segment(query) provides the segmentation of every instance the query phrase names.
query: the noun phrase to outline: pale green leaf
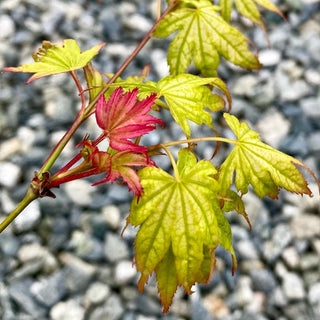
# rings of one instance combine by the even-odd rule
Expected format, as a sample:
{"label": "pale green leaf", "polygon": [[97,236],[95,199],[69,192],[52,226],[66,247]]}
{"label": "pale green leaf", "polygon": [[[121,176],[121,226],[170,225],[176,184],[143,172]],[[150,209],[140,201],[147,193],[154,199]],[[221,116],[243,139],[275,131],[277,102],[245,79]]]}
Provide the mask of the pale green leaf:
{"label": "pale green leaf", "polygon": [[224,215],[221,211],[217,211],[216,213],[216,217],[218,222],[220,233],[219,244],[231,253],[232,261],[232,274],[237,268],[237,262],[235,253],[232,244],[232,233],[230,225],[228,221]]}
{"label": "pale green leaf", "polygon": [[263,23],[261,19],[260,13],[257,7],[254,2],[254,0],[234,0],[235,4],[236,7],[239,12],[239,13],[248,18],[253,22],[257,24],[261,24]]}
{"label": "pale green leaf", "polygon": [[268,0],[234,0],[235,5],[240,14],[246,17],[252,21],[252,22],[261,25],[264,29],[265,27],[263,21],[262,21],[260,13],[256,3],[261,6],[270,11],[272,11],[280,15],[280,16],[284,18],[283,13],[282,15],[281,11],[277,8],[278,7]]}
{"label": "pale green leaf", "polygon": [[12,67],[4,68],[4,71],[30,73],[34,73],[34,75],[30,77],[27,83],[29,83],[34,80],[49,75],[58,74],[83,68],[97,55],[105,43],[101,43],[82,53],[76,41],[72,39],[65,39],[62,46],[53,44],[48,41],[43,41],[42,46],[38,51],[33,54],[35,62],[22,65],[18,67]]}
{"label": "pale green leaf", "polygon": [[162,20],[157,27],[154,35],[161,38],[166,37],[170,34],[178,30],[180,31],[171,42],[168,53],[168,63],[170,67],[170,73],[173,75],[184,73],[192,60],[197,68],[206,76],[215,76],[217,67],[219,63],[219,54],[231,62],[235,64],[249,69],[260,68],[260,64],[256,56],[248,49],[247,38],[236,29],[229,25],[217,12],[217,7],[213,5],[211,1],[207,0],[201,1],[182,1],[194,6],[192,7],[180,8],[171,13]]}
{"label": "pale green leaf", "polygon": [[221,8],[221,15],[226,22],[230,22],[231,18],[232,6],[232,0],[219,0],[219,5]]}
{"label": "pale green leaf", "polygon": [[[158,98],[164,97],[166,103],[175,121],[179,124],[186,135],[190,137],[191,133],[190,126],[188,122],[188,119],[200,125],[205,124],[213,129],[212,120],[212,115],[204,109],[207,108],[213,112],[221,110],[225,106],[225,102],[221,96],[212,93],[206,85],[208,84],[220,90],[226,97],[229,102],[229,107],[231,104],[231,98],[225,83],[220,78],[201,78],[201,77],[189,74],[181,74],[176,76],[168,76],[160,80],[158,83],[149,81],[143,84],[136,82],[129,83],[127,82],[119,82],[118,85],[120,85],[127,89],[139,88],[139,99],[144,98],[153,92],[157,93]],[[163,102],[159,99],[155,102],[161,106],[163,106]]]}
{"label": "pale green leaf", "polygon": [[238,139],[234,142],[235,146],[221,166],[219,179],[222,191],[226,192],[232,184],[235,173],[235,185],[238,191],[243,193],[247,193],[249,184],[251,184],[256,194],[260,197],[268,196],[272,198],[277,198],[279,192],[279,188],[283,188],[289,191],[301,194],[312,195],[303,176],[295,165],[298,165],[306,168],[305,165],[298,160],[279,151],[260,141],[259,134],[251,130],[247,124],[243,122],[240,124],[237,118],[225,113],[224,116],[228,124]]}
{"label": "pale green leaf", "polygon": [[[212,250],[219,244],[219,233],[215,210],[220,211],[219,203],[216,197],[217,182],[213,177],[216,171],[213,165],[208,161],[197,162],[192,152],[186,149],[180,149],[177,167],[179,172],[179,177],[172,177],[161,169],[152,167],[144,168],[138,172],[144,192],[138,203],[136,198],[132,203],[128,222],[136,226],[141,225],[136,238],[135,245],[137,270],[141,272],[141,277],[139,281],[139,290],[147,281],[149,276],[164,259],[171,245],[174,259],[177,283],[183,286],[186,291],[190,293],[191,287],[195,282],[203,264],[203,245]],[[165,286],[161,283],[159,290]],[[167,297],[168,293],[162,293]]]}
{"label": "pale green leaf", "polygon": [[216,85],[214,81],[218,78],[202,78],[189,74],[182,74],[177,76],[167,76],[158,82],[157,87],[159,95],[164,97],[167,104],[173,117],[188,137],[190,137],[191,133],[190,126],[187,119],[188,119],[200,125],[205,124],[213,129],[212,121],[212,117],[210,113],[204,110],[205,107],[213,111],[221,110],[224,106],[224,101],[220,96],[212,94],[208,87],[204,85],[209,84]]}

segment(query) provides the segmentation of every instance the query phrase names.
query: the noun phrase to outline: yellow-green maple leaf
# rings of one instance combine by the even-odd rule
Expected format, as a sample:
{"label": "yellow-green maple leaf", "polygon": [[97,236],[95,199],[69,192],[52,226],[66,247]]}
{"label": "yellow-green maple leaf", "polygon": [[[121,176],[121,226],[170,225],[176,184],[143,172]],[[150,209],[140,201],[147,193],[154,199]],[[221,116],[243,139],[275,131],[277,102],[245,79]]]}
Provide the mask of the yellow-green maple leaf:
{"label": "yellow-green maple leaf", "polygon": [[168,52],[168,63],[170,67],[170,73],[173,75],[184,73],[192,60],[201,73],[206,76],[215,76],[219,61],[219,54],[234,64],[250,69],[260,68],[260,64],[256,56],[249,50],[246,37],[239,31],[227,23],[217,12],[218,7],[214,6],[211,1],[207,0],[197,1],[185,1],[181,3],[185,5],[179,8],[168,15],[160,22],[155,31],[154,36],[162,38],[168,36],[175,31],[180,30],[171,43]]}
{"label": "yellow-green maple leaf", "polygon": [[[138,203],[136,198],[132,203],[128,222],[135,226],[140,226],[135,242],[135,255],[136,266],[141,275],[138,285],[139,290],[143,290],[144,285],[152,272],[156,272],[160,297],[165,311],[169,308],[177,285],[181,285],[189,294],[193,284],[197,281],[207,282],[210,278],[214,264],[214,256],[212,252],[220,243],[233,253],[230,238],[229,230],[225,236],[220,234],[226,230],[225,222],[221,219],[219,202],[216,196],[216,192],[219,188],[214,177],[216,170],[210,162],[202,160],[198,162],[193,153],[186,149],[181,149],[179,155],[175,178],[159,168],[150,167],[139,170],[139,175],[144,192]],[[219,213],[219,220],[219,226],[217,217]],[[223,231],[219,229],[220,224]],[[170,271],[170,275],[165,274]]]}
{"label": "yellow-green maple leaf", "polygon": [[174,119],[181,127],[188,138],[191,134],[190,126],[187,119],[188,119],[200,125],[205,124],[212,128],[213,128],[211,114],[203,109],[207,108],[213,112],[221,110],[225,105],[223,98],[220,95],[212,94],[211,90],[205,85],[209,84],[219,89],[226,97],[230,106],[231,102],[231,98],[225,83],[221,79],[212,77],[210,78],[201,78],[201,77],[189,74],[182,74],[175,76],[168,76],[162,79],[158,83],[149,81],[144,84],[137,82],[130,83],[126,82],[117,84],[127,88],[132,89],[138,86],[139,90],[139,98],[143,98],[153,92],[157,93],[158,98],[164,97],[167,107],[159,98],[156,103],[169,109]]}
{"label": "yellow-green maple leaf", "polygon": [[224,116],[228,124],[238,139],[234,142],[235,146],[221,166],[219,178],[222,192],[226,192],[230,187],[233,181],[233,177],[235,173],[235,187],[244,194],[248,192],[248,186],[251,184],[256,194],[260,197],[268,196],[272,198],[277,198],[280,188],[300,194],[312,195],[307,183],[302,175],[295,165],[298,165],[306,168],[304,164],[298,160],[275,149],[259,140],[259,134],[251,130],[245,122],[240,123],[236,117],[225,113]]}
{"label": "yellow-green maple leaf", "polygon": [[83,68],[98,54],[100,50],[106,43],[103,43],[96,45],[90,49],[81,53],[78,45],[76,41],[72,39],[65,39],[62,46],[54,44],[48,41],[43,41],[42,46],[38,51],[33,54],[34,63],[25,64],[18,67],[10,67],[4,68],[4,71],[30,73],[35,73],[28,79],[27,84],[34,80],[49,75],[58,74]]}
{"label": "yellow-green maple leaf", "polygon": [[[240,14],[248,18],[254,23],[261,25],[265,29],[264,23],[261,18],[261,15],[258,8],[256,4],[257,4],[264,8],[268,10],[276,13],[283,18],[285,18],[281,12],[277,7],[277,6],[268,0],[234,0],[235,5]],[[219,4],[221,7],[221,15],[228,23],[230,20],[232,8],[232,0],[219,0]]]}

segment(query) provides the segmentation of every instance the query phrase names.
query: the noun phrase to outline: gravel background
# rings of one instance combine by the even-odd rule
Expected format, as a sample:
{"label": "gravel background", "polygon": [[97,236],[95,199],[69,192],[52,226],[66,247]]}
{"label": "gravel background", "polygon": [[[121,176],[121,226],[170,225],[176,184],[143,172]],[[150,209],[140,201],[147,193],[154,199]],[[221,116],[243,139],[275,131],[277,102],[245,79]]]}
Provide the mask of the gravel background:
{"label": "gravel background", "polygon": [[[230,256],[219,248],[216,271],[209,285],[196,287],[193,295],[188,297],[179,289],[169,314],[162,315],[153,280],[142,295],[136,290],[137,274],[132,266],[134,229],[128,228],[122,239],[119,235],[129,208],[131,196],[126,187],[115,184],[91,187],[91,179],[67,184],[57,191],[57,199],[43,199],[33,202],[0,237],[0,318],[4,320],[117,320],[183,320],[241,320],[315,320],[320,318],[320,232],[319,199],[314,182],[310,179],[310,187],[316,193],[313,198],[300,197],[282,191],[278,201],[257,198],[251,191],[246,197],[247,210],[254,229],[250,232],[245,222],[234,215],[229,214],[239,266],[236,276],[232,277]],[[234,23],[248,33],[258,49],[263,69],[255,72],[248,72],[222,62],[218,73],[227,82],[233,97],[233,114],[246,120],[270,144],[302,160],[320,176],[320,3],[316,0],[276,1],[287,17],[287,23],[272,13],[264,14],[272,46],[270,50],[262,28],[251,28],[247,20],[234,16]],[[75,38],[83,50],[105,40],[108,44],[93,62],[102,71],[113,73],[151,26],[155,16],[156,1],[120,1],[104,0],[100,7],[95,0],[52,1],[32,0],[0,0],[0,68],[31,62],[31,55],[40,45],[42,40],[60,41],[64,38]],[[45,78],[24,86],[29,75],[0,73],[0,215],[1,221],[23,197],[34,171],[39,168],[52,148],[72,121],[79,102],[73,82],[66,74]],[[137,75],[146,63],[152,62],[150,79],[155,80],[167,75],[165,40],[152,40],[125,73]],[[95,133],[92,121],[76,134],[55,167],[59,167],[74,154],[74,147],[87,131]],[[181,132],[177,126],[168,122],[168,130],[161,132],[160,138],[152,132],[145,140],[149,144],[182,137]],[[201,156],[210,157],[214,146],[203,143],[197,149]],[[222,125],[217,126],[220,134],[226,136],[232,134]],[[205,134],[205,130],[194,128],[194,135]],[[166,122],[170,119],[167,114],[162,114]],[[216,160],[225,157],[222,151]],[[218,122],[221,116],[215,115]]]}

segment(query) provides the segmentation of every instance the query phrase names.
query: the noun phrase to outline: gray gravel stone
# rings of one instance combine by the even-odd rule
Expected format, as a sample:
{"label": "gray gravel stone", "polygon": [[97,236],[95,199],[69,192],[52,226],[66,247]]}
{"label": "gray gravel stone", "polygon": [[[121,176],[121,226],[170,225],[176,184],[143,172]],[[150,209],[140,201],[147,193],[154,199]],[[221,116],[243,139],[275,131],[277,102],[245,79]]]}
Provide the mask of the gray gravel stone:
{"label": "gray gravel stone", "polygon": [[292,240],[292,236],[290,227],[288,225],[284,224],[280,224],[275,227],[275,228],[272,233],[272,239],[264,243],[264,255],[266,259],[270,262],[274,262],[281,254],[284,249],[285,248],[289,245]]}
{"label": "gray gravel stone", "polygon": [[65,296],[66,292],[65,281],[64,274],[60,271],[58,271],[46,278],[43,278],[38,281],[33,283],[30,288],[30,291],[37,301],[43,305],[47,307],[51,307],[60,301]]}
{"label": "gray gravel stone", "polygon": [[244,240],[240,241],[237,241],[235,244],[235,249],[237,253],[242,259],[251,260],[257,260],[258,258],[258,253],[254,245],[251,240]]}
{"label": "gray gravel stone", "polygon": [[124,308],[120,299],[117,295],[113,294],[112,294],[102,306],[100,306],[96,307],[90,315],[88,319],[91,320],[106,320],[104,319],[112,320],[116,320],[120,319],[124,311]]}
{"label": "gray gravel stone", "polygon": [[253,270],[250,272],[250,276],[252,281],[252,286],[254,291],[260,291],[269,294],[273,292],[277,285],[277,282],[275,278],[273,273],[269,270],[265,269],[260,269],[262,270]]}
{"label": "gray gravel stone", "polygon": [[319,318],[320,316],[320,282],[317,282],[310,287],[308,294],[308,300],[310,303],[313,309],[315,316]]}
{"label": "gray gravel stone", "polygon": [[99,282],[95,282],[90,285],[90,286],[86,292],[84,298],[84,304],[88,307],[92,305],[97,305],[103,303],[110,295],[110,291],[111,291],[109,286],[103,283]]}
{"label": "gray gravel stone", "polygon": [[21,150],[22,146],[20,139],[19,139],[15,137],[10,139],[3,141],[5,142],[0,143],[0,160],[7,160],[13,155],[17,153]]}
{"label": "gray gravel stone", "polygon": [[305,298],[306,294],[302,280],[296,273],[288,272],[290,273],[285,274],[283,278],[283,285],[282,285],[284,293],[288,300],[291,301],[300,300]]}
{"label": "gray gravel stone", "polygon": [[319,256],[316,254],[310,253],[308,253],[301,256],[300,265],[300,269],[307,272],[311,270],[309,269],[314,269],[316,270],[319,266]]}
{"label": "gray gravel stone", "polygon": [[108,205],[110,206],[103,207],[102,210],[103,219],[104,219],[109,227],[114,230],[118,230],[120,226],[121,220],[121,216],[120,211],[118,207],[113,205]]}
{"label": "gray gravel stone", "polygon": [[70,243],[70,245],[74,250],[77,256],[81,258],[84,258],[88,260],[98,261],[99,260],[103,257],[103,245],[96,239],[85,233],[78,230],[76,230],[72,235]]}
{"label": "gray gravel stone", "polygon": [[319,143],[320,139],[320,131],[314,131],[308,138],[307,142],[310,150],[313,153],[320,153],[320,147]]}
{"label": "gray gravel stone", "polygon": [[277,65],[281,60],[281,52],[278,50],[273,49],[269,49],[267,50],[261,50],[259,53],[259,60],[264,67],[267,67]]}
{"label": "gray gravel stone", "polygon": [[72,300],[68,300],[64,302],[60,302],[54,306],[53,307],[50,311],[50,317],[54,320],[82,320],[84,319],[85,311],[76,301]]}
{"label": "gray gravel stone", "polygon": [[294,217],[291,221],[291,224],[290,224],[292,232],[293,237],[297,238],[298,239],[309,239],[320,234],[320,217],[319,217],[315,215],[303,214],[304,215]]}
{"label": "gray gravel stone", "polygon": [[34,228],[39,222],[41,217],[41,213],[39,201],[36,199],[28,205],[20,215],[14,220],[13,224],[14,230],[18,233],[28,231]]}
{"label": "gray gravel stone", "polygon": [[64,272],[65,284],[69,293],[79,293],[87,288],[95,273],[95,267],[69,254],[60,255],[60,260],[66,265],[64,268]]}
{"label": "gray gravel stone", "polygon": [[21,168],[18,166],[10,162],[0,162],[0,185],[7,188],[11,188],[15,186],[16,185],[21,174]]}
{"label": "gray gravel stone", "polygon": [[1,281],[0,284],[0,315],[2,320],[14,320],[15,318],[14,311],[11,305],[10,300],[9,293],[7,288]]}
{"label": "gray gravel stone", "polygon": [[299,267],[300,259],[300,258],[297,251],[294,247],[289,247],[285,249],[282,254],[282,257],[287,266],[291,269],[296,269]]}
{"label": "gray gravel stone", "polygon": [[105,239],[105,246],[104,248],[105,256],[107,260],[113,263],[126,258],[129,256],[129,251],[126,242],[119,237],[121,236],[110,233],[107,233]]}
{"label": "gray gravel stone", "polygon": [[77,180],[67,183],[64,187],[66,192],[69,198],[76,204],[80,206],[86,206],[90,204],[92,200],[92,196],[91,195],[93,191],[93,189],[91,185],[88,181],[84,180]]}
{"label": "gray gravel stone", "polygon": [[46,248],[42,246],[38,243],[32,243],[28,244],[25,244],[21,246],[18,252],[18,258],[22,263],[26,263],[35,260],[42,260],[47,253],[48,252]]}
{"label": "gray gravel stone", "polygon": [[122,286],[129,283],[134,279],[137,274],[136,268],[133,266],[133,262],[132,261],[128,261],[124,260],[126,261],[120,261],[120,262],[116,264],[114,271],[114,284],[118,286]]}
{"label": "gray gravel stone", "polygon": [[15,31],[15,26],[13,20],[9,17],[11,16],[6,15],[2,14],[4,15],[0,15],[0,40],[4,40],[8,39],[14,35]]}
{"label": "gray gravel stone", "polygon": [[299,103],[300,107],[301,107],[305,115],[311,118],[320,118],[320,98],[318,97],[309,97],[311,98],[302,99]]}
{"label": "gray gravel stone", "polygon": [[45,309],[34,301],[30,292],[30,287],[32,284],[32,280],[30,279],[24,279],[26,280],[19,281],[11,284],[9,288],[9,292],[10,296],[19,307],[22,310],[35,319],[42,319],[45,315]]}
{"label": "gray gravel stone", "polygon": [[259,133],[264,141],[268,144],[275,148],[279,148],[280,143],[282,139],[287,136],[290,130],[290,121],[283,117],[283,115],[274,108],[270,108],[260,119],[255,125]]}
{"label": "gray gravel stone", "polygon": [[124,26],[130,29],[131,29],[146,33],[147,32],[151,29],[152,25],[152,22],[140,14],[135,13],[123,20]]}
{"label": "gray gravel stone", "polygon": [[289,102],[293,101],[297,101],[306,96],[312,93],[310,88],[304,80],[295,80],[287,85],[280,93],[281,99],[283,101]]}

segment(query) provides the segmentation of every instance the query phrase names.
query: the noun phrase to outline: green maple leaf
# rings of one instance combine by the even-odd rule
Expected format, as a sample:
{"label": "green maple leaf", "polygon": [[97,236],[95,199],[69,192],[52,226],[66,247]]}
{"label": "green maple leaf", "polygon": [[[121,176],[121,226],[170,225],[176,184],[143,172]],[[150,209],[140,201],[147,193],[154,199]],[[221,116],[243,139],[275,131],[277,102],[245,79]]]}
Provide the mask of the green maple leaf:
{"label": "green maple leaf", "polygon": [[219,61],[219,54],[234,64],[250,69],[260,68],[260,64],[256,56],[248,49],[247,38],[236,29],[231,26],[217,13],[218,7],[214,6],[210,0],[203,0],[201,1],[182,1],[183,6],[166,16],[158,25],[153,35],[160,38],[166,37],[178,30],[180,31],[171,42],[168,53],[168,63],[170,67],[170,73],[173,75],[184,73],[193,59],[194,64],[201,72],[204,76],[215,76]]}
{"label": "green maple leaf", "polygon": [[234,250],[232,246],[232,234],[230,225],[228,221],[222,212],[222,211],[218,210],[220,211],[216,211],[216,217],[217,219],[220,232],[220,236],[219,243],[227,250],[231,253],[232,259],[232,274],[234,274],[234,272],[237,268],[237,263],[236,256]]}
{"label": "green maple leaf", "polygon": [[53,44],[48,41],[43,41],[42,46],[38,51],[33,54],[34,63],[25,64],[18,67],[10,67],[4,68],[4,71],[30,73],[34,73],[34,75],[29,78],[27,84],[36,79],[49,75],[57,74],[76,70],[85,67],[93,57],[97,55],[105,43],[98,44],[90,49],[81,53],[78,45],[76,41],[72,39],[65,39],[62,46]]}
{"label": "green maple leaf", "polygon": [[225,212],[236,211],[238,214],[243,216],[246,220],[249,226],[250,230],[252,229],[251,223],[247,214],[245,210],[245,207],[242,198],[236,192],[232,190],[228,190],[226,194],[226,198],[222,201],[222,210]]}
{"label": "green maple leaf", "polygon": [[211,114],[203,109],[206,108],[214,112],[222,109],[225,105],[223,98],[220,96],[212,93],[206,85],[209,84],[217,88],[222,91],[231,105],[231,98],[225,83],[221,79],[212,77],[210,78],[201,78],[201,77],[189,74],[181,74],[176,76],[168,76],[162,79],[158,83],[149,81],[144,84],[137,82],[127,83],[129,82],[117,83],[120,85],[128,89],[139,88],[139,98],[141,99],[153,92],[156,93],[158,98],[164,97],[166,104],[163,103],[160,99],[156,100],[156,104],[169,109],[174,119],[181,127],[188,138],[191,134],[190,126],[187,119],[188,119],[200,125],[204,123],[213,129]]}
{"label": "green maple leaf", "polygon": [[216,170],[210,162],[204,160],[197,162],[196,158],[192,152],[186,149],[180,149],[175,178],[161,169],[148,167],[139,171],[139,175],[144,192],[138,203],[135,198],[132,203],[128,222],[135,226],[140,226],[135,242],[135,258],[137,270],[142,273],[137,286],[141,292],[151,273],[155,270],[157,278],[160,297],[165,311],[169,308],[177,285],[183,286],[187,293],[191,293],[191,287],[196,282],[208,282],[212,273],[214,262],[214,256],[213,252],[219,243],[232,252],[230,248],[230,233],[227,229],[229,235],[220,235],[227,228],[220,216],[221,212],[216,193],[219,187],[214,177]]}
{"label": "green maple leaf", "polygon": [[230,22],[231,18],[232,6],[232,0],[219,0],[220,12],[221,10],[221,15],[226,22]]}
{"label": "green maple leaf", "polygon": [[[268,0],[234,0],[235,5],[240,14],[248,18],[254,23],[261,25],[265,29],[264,23],[261,18],[261,15],[258,8],[256,4],[257,4],[268,10],[276,13],[285,19],[283,15],[279,9],[273,3]],[[221,7],[221,15],[228,23],[230,20],[232,8],[232,0],[219,0],[219,4]]]}
{"label": "green maple leaf", "polygon": [[235,172],[235,185],[238,191],[244,194],[248,192],[248,186],[251,184],[256,194],[260,197],[268,196],[272,198],[277,198],[280,188],[300,194],[312,195],[307,183],[302,175],[295,165],[298,165],[306,168],[306,166],[298,160],[279,151],[260,141],[259,134],[251,130],[247,124],[243,122],[240,124],[237,118],[226,113],[225,112],[224,116],[228,124],[238,139],[234,142],[235,146],[221,166],[219,179],[222,192],[226,192],[232,184]]}

